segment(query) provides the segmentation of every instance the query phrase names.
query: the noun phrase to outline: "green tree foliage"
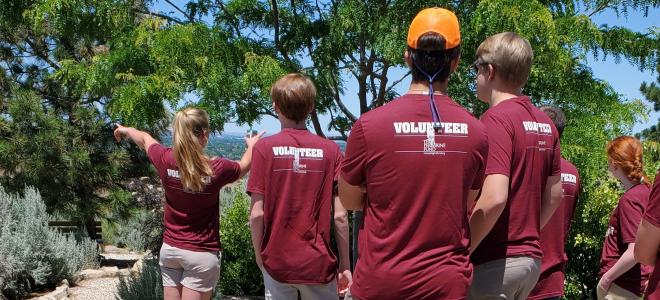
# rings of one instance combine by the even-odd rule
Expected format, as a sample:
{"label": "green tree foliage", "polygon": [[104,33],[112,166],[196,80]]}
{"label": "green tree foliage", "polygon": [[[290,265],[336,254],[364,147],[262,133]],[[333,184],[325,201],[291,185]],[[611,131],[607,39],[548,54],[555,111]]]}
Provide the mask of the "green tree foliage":
{"label": "green tree foliage", "polygon": [[[660,64],[655,72],[658,72],[658,77],[655,82],[649,83],[645,82],[640,86],[640,90],[647,100],[654,104],[654,111],[660,111]],[[660,142],[660,119],[658,119],[658,123],[642,131],[638,136],[644,139],[651,141]]]}
{"label": "green tree foliage", "polygon": [[136,11],[145,6],[139,1],[30,0],[26,1],[0,1],[0,182],[10,191],[22,191],[26,185],[38,186],[44,193],[44,199],[49,210],[83,224],[97,216],[118,217],[126,216],[131,198],[119,185],[124,164],[129,162],[127,152],[117,147],[111,136],[111,120],[108,114],[107,97],[91,91],[81,77],[89,75],[86,69],[100,53],[107,53],[107,43],[123,32],[132,31],[140,19]]}

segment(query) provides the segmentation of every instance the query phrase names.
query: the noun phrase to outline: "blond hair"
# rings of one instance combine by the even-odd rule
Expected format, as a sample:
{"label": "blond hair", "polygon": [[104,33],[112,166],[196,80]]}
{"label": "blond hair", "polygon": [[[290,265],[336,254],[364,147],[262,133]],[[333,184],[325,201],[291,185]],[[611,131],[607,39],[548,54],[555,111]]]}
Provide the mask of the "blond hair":
{"label": "blond hair", "polygon": [[173,128],[174,132],[173,137],[173,150],[177,166],[179,170],[180,179],[184,189],[196,192],[201,192],[204,188],[206,178],[213,175],[212,170],[206,157],[200,140],[208,131],[210,127],[208,114],[203,110],[196,108],[187,108],[177,113],[174,119]]}
{"label": "blond hair", "polygon": [[476,54],[478,63],[488,64],[492,64],[497,75],[503,78],[503,81],[512,87],[517,88],[521,88],[526,84],[531,70],[533,58],[533,51],[528,40],[512,32],[504,32],[489,37],[481,43],[477,50]]}
{"label": "blond hair", "polygon": [[298,123],[304,120],[314,107],[316,95],[316,89],[314,83],[307,77],[301,74],[293,73],[284,76],[277,80],[273,85],[270,92],[272,101],[276,104],[280,111],[285,117]]}

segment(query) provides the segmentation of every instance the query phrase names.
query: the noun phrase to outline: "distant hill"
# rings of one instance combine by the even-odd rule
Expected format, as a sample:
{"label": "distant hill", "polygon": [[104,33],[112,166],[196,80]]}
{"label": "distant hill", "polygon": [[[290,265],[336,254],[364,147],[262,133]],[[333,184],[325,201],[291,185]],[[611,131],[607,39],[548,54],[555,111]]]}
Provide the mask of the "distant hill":
{"label": "distant hill", "polygon": [[[223,133],[222,135],[212,135],[206,149],[207,153],[211,155],[223,157],[233,160],[239,160],[244,152],[246,147],[243,137],[244,133]],[[164,145],[171,146],[172,144],[172,139],[171,135],[165,135],[161,137],[161,141]],[[343,141],[335,141],[340,147],[342,151],[345,151],[345,147],[346,143]]]}

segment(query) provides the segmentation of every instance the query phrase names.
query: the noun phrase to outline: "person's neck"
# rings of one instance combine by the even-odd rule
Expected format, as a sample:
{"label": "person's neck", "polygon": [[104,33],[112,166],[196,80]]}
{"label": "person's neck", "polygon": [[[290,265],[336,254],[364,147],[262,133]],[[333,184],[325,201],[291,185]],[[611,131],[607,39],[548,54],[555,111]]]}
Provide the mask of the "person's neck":
{"label": "person's neck", "polygon": [[492,90],[490,99],[489,104],[490,107],[494,107],[503,102],[504,101],[521,96],[522,95],[521,90],[496,89]]}
{"label": "person's neck", "polygon": [[[428,82],[412,82],[407,93],[410,94],[428,94],[429,90],[429,86]],[[448,80],[443,82],[437,82],[433,83],[433,87],[434,93],[438,93],[442,94],[447,95]]]}
{"label": "person's neck", "polygon": [[639,184],[634,182],[633,182],[626,177],[624,178],[619,178],[619,179],[623,186],[626,191],[630,190],[632,188],[637,185]]}
{"label": "person's neck", "polygon": [[294,121],[283,118],[280,118],[281,125],[281,129],[283,130],[288,128],[293,129],[307,129],[307,127],[305,121],[296,122]]}

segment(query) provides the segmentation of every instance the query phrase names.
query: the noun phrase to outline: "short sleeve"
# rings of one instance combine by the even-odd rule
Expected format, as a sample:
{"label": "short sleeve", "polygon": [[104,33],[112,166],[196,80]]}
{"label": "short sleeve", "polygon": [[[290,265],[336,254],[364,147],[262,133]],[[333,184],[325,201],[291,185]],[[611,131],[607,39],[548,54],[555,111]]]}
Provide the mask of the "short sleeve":
{"label": "short sleeve", "polygon": [[164,157],[164,156],[168,149],[162,145],[158,143],[153,143],[155,144],[150,145],[148,149],[147,150],[147,156],[150,161],[154,166],[159,173],[165,168]]}
{"label": "short sleeve", "polygon": [[644,219],[648,222],[657,227],[660,227],[660,170],[655,178],[656,178],[649,198]]}
{"label": "short sleeve", "polygon": [[481,189],[485,178],[485,174],[486,166],[487,161],[489,152],[488,138],[489,137],[485,136],[478,146],[476,153],[477,159],[480,165],[473,182],[471,189],[476,190]]}
{"label": "short sleeve", "polygon": [[220,178],[222,178],[225,185],[226,184],[233,183],[239,179],[241,171],[240,164],[234,160],[223,159],[222,168],[220,171]]}
{"label": "short sleeve", "polygon": [[511,164],[513,148],[513,142],[512,129],[509,124],[509,123],[496,117],[491,114],[487,114],[482,118],[482,122],[485,126],[488,134],[488,152],[485,175],[500,174],[510,176]]}
{"label": "short sleeve", "polygon": [[256,143],[258,144],[253,148],[252,159],[252,165],[249,176],[248,180],[247,191],[250,195],[252,193],[261,194],[265,194],[265,175],[266,171],[265,169],[267,165],[265,158],[261,149],[260,143]]}
{"label": "short sleeve", "polygon": [[357,186],[363,185],[365,182],[365,166],[367,158],[367,148],[361,118],[354,124],[347,142],[345,157],[341,166],[341,177],[347,182],[352,185]]}
{"label": "short sleeve", "polygon": [[632,199],[628,198],[624,195],[620,201],[618,209],[619,209],[619,216],[618,220],[619,224],[619,231],[621,238],[621,242],[626,243],[634,243],[638,227],[641,221],[643,215],[644,207],[640,204]]}
{"label": "short sleeve", "polygon": [[555,130],[554,139],[554,143],[553,156],[552,167],[551,171],[550,176],[560,176],[561,174],[561,154],[560,143],[557,135]]}

